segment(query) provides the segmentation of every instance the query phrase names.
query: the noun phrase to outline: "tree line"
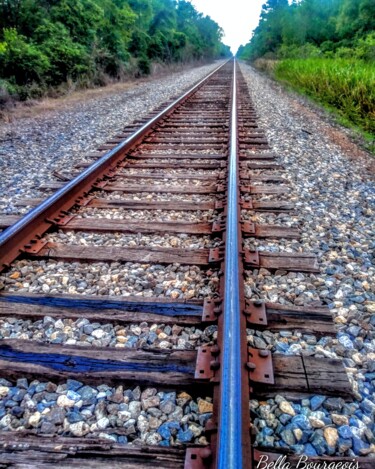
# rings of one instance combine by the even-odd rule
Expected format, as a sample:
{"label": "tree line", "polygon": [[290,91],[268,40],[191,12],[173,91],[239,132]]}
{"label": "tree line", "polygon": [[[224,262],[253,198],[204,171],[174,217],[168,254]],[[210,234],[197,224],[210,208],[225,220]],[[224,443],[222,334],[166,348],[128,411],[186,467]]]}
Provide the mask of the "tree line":
{"label": "tree line", "polygon": [[353,57],[366,60],[375,60],[375,0],[297,0],[267,0],[262,9],[259,23],[247,45],[241,46],[236,56],[253,61],[260,57],[271,58],[301,58],[317,56],[348,58]]}
{"label": "tree line", "polygon": [[0,0],[0,87],[25,98],[43,93],[46,89],[57,86],[70,80],[89,85],[103,84],[108,77],[121,78],[129,73],[135,75],[149,74],[152,61],[167,63],[207,60],[230,55],[230,50],[221,42],[223,31],[210,17],[200,14],[189,1],[181,0]]}

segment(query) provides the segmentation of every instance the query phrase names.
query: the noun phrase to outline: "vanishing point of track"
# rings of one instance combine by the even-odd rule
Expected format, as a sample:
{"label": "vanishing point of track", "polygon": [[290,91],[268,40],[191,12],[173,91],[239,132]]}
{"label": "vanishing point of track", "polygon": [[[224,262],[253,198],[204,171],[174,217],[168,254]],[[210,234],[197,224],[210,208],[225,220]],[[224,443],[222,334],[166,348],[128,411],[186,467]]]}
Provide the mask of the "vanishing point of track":
{"label": "vanishing point of track", "polygon": [[[41,436],[28,432],[0,432],[0,467],[80,467],[139,468],[143,467],[190,468],[216,467],[223,469],[256,467],[262,460],[276,461],[283,456],[266,448],[254,447],[249,404],[250,397],[267,398],[279,393],[300,398],[314,393],[350,398],[351,390],[341,361],[309,357],[276,355],[248,346],[246,328],[276,331],[287,329],[335,335],[330,311],[322,307],[292,307],[245,298],[244,275],[246,271],[263,267],[271,271],[318,272],[317,261],[311,253],[286,254],[246,249],[244,240],[250,238],[299,238],[298,230],[283,226],[252,223],[250,214],[256,212],[290,212],[295,208],[287,199],[288,186],[263,131],[259,129],[246,85],[236,62],[230,61],[217,69],[180,98],[143,121],[136,122],[91,155],[92,163],[77,165],[77,175],[67,183],[53,181],[44,189],[56,191],[45,200],[26,200],[24,204],[36,207],[18,221],[3,218],[0,225],[6,229],[0,234],[1,270],[11,273],[19,259],[51,259],[71,263],[116,262],[128,262],[199,267],[210,286],[205,295],[199,295],[187,285],[185,295],[159,294],[152,297],[61,293],[24,293],[6,289],[0,296],[0,315],[25,319],[39,319],[47,316],[126,324],[157,321],[167,324],[199,326],[218,325],[217,343],[199,346],[196,350],[157,350],[150,347],[138,349],[45,344],[19,340],[1,340],[0,345],[0,375],[9,379],[28,378],[62,382],[70,378],[85,382],[153,386],[168,390],[188,390],[194,396],[203,390],[212,397],[213,413],[204,425],[208,445],[150,446],[121,445],[104,439]],[[216,240],[201,248],[138,246],[96,246],[72,244],[52,236],[58,232],[129,233],[196,236]],[[351,460],[326,456],[316,460],[329,462]],[[362,457],[362,468],[370,467],[371,461]],[[145,210],[149,217],[128,216]],[[296,461],[298,456],[286,455],[287,461]]]}

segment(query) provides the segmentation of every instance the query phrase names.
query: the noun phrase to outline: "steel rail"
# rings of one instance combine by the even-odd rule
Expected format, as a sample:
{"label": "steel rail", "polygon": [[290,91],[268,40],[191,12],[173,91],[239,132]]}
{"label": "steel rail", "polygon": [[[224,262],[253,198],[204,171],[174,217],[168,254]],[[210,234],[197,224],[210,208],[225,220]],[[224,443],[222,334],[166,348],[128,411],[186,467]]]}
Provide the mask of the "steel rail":
{"label": "steel rail", "polygon": [[18,256],[25,245],[36,236],[43,234],[53,223],[50,218],[74,205],[75,200],[91,188],[92,184],[112,166],[116,164],[119,159],[145,136],[150,130],[155,125],[202,87],[213,75],[225,65],[228,61],[221,65],[151,119],[125,140],[115,147],[107,152],[85,170],[57,191],[11,226],[0,233],[0,271]]}
{"label": "steel rail", "polygon": [[243,409],[242,405],[243,399],[242,375],[241,326],[240,273],[239,265],[240,261],[239,231],[239,183],[237,147],[238,143],[237,126],[237,106],[236,61],[233,60],[233,79],[230,134],[230,150],[228,170],[228,190],[225,262],[224,311],[222,335],[221,374],[220,384],[221,388],[219,418],[217,465],[218,469],[239,469],[244,467],[243,455],[242,414]]}

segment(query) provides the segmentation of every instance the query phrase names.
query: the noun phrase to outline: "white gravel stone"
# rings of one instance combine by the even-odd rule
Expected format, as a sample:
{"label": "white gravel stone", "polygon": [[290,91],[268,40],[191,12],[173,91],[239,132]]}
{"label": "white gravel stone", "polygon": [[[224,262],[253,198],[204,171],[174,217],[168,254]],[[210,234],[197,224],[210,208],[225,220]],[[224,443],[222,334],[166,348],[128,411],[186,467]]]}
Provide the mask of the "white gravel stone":
{"label": "white gravel stone", "polygon": [[17,198],[34,197],[42,197],[47,193],[38,190],[39,185],[51,181],[51,173],[56,170],[68,173],[72,171],[74,164],[84,160],[84,155],[95,150],[113,136],[121,132],[126,125],[131,123],[135,117],[139,119],[163,103],[179,95],[219,65],[218,62],[184,71],[170,74],[161,78],[153,78],[131,84],[128,90],[105,93],[101,97],[59,107],[36,117],[18,119],[13,122],[0,124],[1,155],[0,166],[1,177],[0,186],[0,213],[23,213],[28,210],[15,206]]}
{"label": "white gravel stone", "polygon": [[[308,413],[313,430],[316,439],[309,438],[309,450],[325,454],[324,443],[332,446],[330,454],[343,454],[352,457],[374,453],[372,430],[374,422],[371,404],[375,397],[374,379],[375,325],[375,270],[373,253],[374,243],[375,188],[373,179],[368,170],[374,164],[374,160],[348,139],[349,131],[332,124],[329,117],[306,100],[286,91],[282,87],[246,65],[241,64],[259,118],[258,124],[264,128],[271,147],[278,157],[278,162],[284,166],[283,177],[289,181],[290,195],[286,194],[282,199],[294,203],[297,211],[297,220],[292,215],[254,214],[256,223],[273,222],[281,226],[293,222],[301,231],[301,240],[248,240],[244,242],[246,248],[282,252],[310,252],[317,255],[321,274],[281,273],[272,275],[264,269],[254,269],[247,272],[245,290],[247,296],[283,304],[328,306],[338,327],[338,338],[316,338],[290,331],[290,336],[272,335],[260,336],[268,342],[267,347],[280,353],[307,354],[331,358],[342,357],[355,395],[354,401],[345,405],[345,415],[341,415],[339,403],[331,419],[328,407],[319,412]],[[279,447],[281,439],[290,445],[296,437],[284,430],[288,420],[285,416],[280,431],[272,432],[278,425],[268,400],[266,405],[257,408],[256,401],[251,404],[252,410],[267,417],[268,434],[259,433],[256,440],[263,444]],[[341,429],[349,422],[354,444],[347,445],[347,435],[338,441],[336,429],[344,435],[351,433]],[[281,200],[279,195],[256,195],[255,200]],[[295,411],[297,420],[304,432],[303,416]],[[248,335],[248,343],[254,343],[254,332]],[[255,419],[255,425],[261,430],[261,419]]]}

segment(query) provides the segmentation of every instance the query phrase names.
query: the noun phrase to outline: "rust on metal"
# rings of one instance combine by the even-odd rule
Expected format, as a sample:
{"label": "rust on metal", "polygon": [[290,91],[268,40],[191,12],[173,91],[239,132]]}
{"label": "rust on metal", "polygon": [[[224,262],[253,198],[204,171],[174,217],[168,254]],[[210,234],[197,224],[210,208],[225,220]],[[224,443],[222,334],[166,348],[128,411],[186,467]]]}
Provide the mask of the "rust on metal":
{"label": "rust on metal", "polygon": [[23,251],[26,253],[32,254],[36,254],[38,253],[48,244],[46,240],[42,239],[32,239],[29,244],[25,245]]}
{"label": "rust on metal", "polygon": [[213,382],[218,380],[218,376],[217,372],[220,368],[220,361],[218,355],[219,355],[217,346],[210,347],[206,346],[201,346],[203,347],[198,347],[196,365],[194,378],[198,380],[203,380]]}
{"label": "rust on metal", "polygon": [[[177,108],[201,88],[222,65],[202,80],[183,95],[164,109],[150,120],[146,121],[141,127],[115,147],[104,145],[109,150],[105,153],[97,152],[93,155],[97,159],[92,165],[66,184],[55,193],[27,214],[13,225],[0,234],[0,252],[1,260],[0,271],[7,267],[20,253],[20,247],[28,244],[33,239],[44,234],[55,223],[47,221],[53,218],[63,210],[70,210],[76,203],[77,198],[85,195],[98,183],[102,186],[103,178],[109,174],[113,174],[112,170],[117,167],[118,163],[128,156],[130,151],[140,144],[146,136],[150,134],[156,124],[160,123]],[[225,154],[216,156],[221,159],[225,159]],[[195,155],[195,158],[202,158],[201,155]]]}
{"label": "rust on metal", "polygon": [[241,208],[244,209],[252,210],[254,208],[252,200],[247,200],[249,201],[242,201],[241,204]]}
{"label": "rust on metal", "polygon": [[247,364],[247,368],[249,372],[249,378],[251,382],[267,384],[269,385],[274,384],[274,373],[273,368],[272,355],[269,350],[262,350],[248,347],[249,360]]}
{"label": "rust on metal", "polygon": [[222,261],[224,257],[224,253],[222,248],[216,247],[218,248],[214,248],[210,249],[209,253],[209,257],[208,259],[209,263],[221,262]]}
{"label": "rust on metal", "polygon": [[268,323],[266,311],[266,305],[264,302],[256,300],[257,301],[246,301],[245,314],[246,315],[248,324],[255,325],[259,325],[266,326]]}
{"label": "rust on metal", "polygon": [[255,235],[256,233],[256,228],[254,223],[250,222],[243,222],[242,225],[242,231],[244,234],[251,235]]}
{"label": "rust on metal", "polygon": [[212,233],[222,233],[225,229],[225,223],[221,221],[215,221],[212,225]]}
{"label": "rust on metal", "polygon": [[184,466],[184,469],[206,469],[211,466],[212,458],[212,450],[208,447],[197,447],[195,448],[187,448]]}
{"label": "rust on metal", "polygon": [[202,319],[203,322],[215,322],[217,319],[217,307],[215,303],[215,300],[211,299],[205,299],[204,302],[203,306]]}
{"label": "rust on metal", "polygon": [[244,259],[245,263],[250,265],[254,267],[259,267],[260,263],[260,255],[258,251],[256,250],[244,250]]}

